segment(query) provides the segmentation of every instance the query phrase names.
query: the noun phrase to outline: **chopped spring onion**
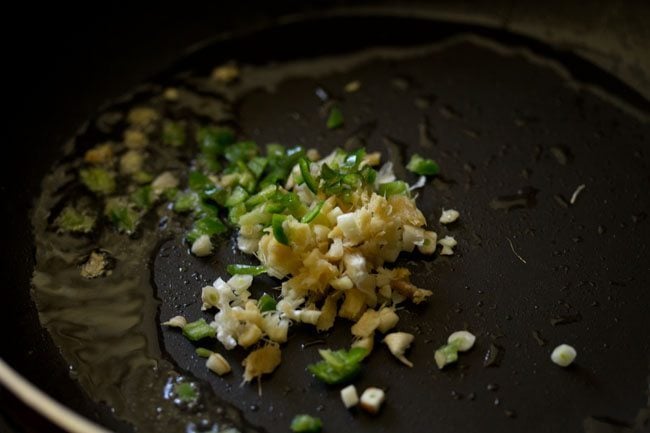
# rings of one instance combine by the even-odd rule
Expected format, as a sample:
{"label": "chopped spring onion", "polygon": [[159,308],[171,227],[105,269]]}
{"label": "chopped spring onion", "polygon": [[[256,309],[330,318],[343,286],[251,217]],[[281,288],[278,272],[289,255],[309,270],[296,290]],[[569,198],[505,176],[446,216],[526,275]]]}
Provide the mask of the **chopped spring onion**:
{"label": "chopped spring onion", "polygon": [[169,121],[165,121],[163,125],[162,138],[163,143],[170,146],[175,147],[182,147],[185,143],[185,129],[183,123],[179,122]]}
{"label": "chopped spring onion", "polygon": [[66,206],[57,217],[55,221],[55,224],[60,230],[75,233],[88,233],[92,231],[96,221],[96,217],[85,213],[70,206]]}
{"label": "chopped spring onion", "polygon": [[291,423],[291,430],[296,433],[319,433],[322,428],[322,421],[318,418],[313,417],[309,415],[303,414],[299,414],[294,417]]}
{"label": "chopped spring onion", "polygon": [[261,312],[274,311],[276,310],[277,302],[272,296],[266,293],[264,293],[260,298],[258,301],[258,307],[260,311]]}
{"label": "chopped spring onion", "polygon": [[446,365],[457,361],[458,357],[458,345],[454,342],[448,344],[441,347],[436,351],[434,355],[436,363],[439,369],[443,369]]}
{"label": "chopped spring onion", "polygon": [[204,319],[200,319],[189,323],[183,327],[183,335],[187,338],[192,341],[198,341],[202,339],[207,337],[214,338],[216,335],[216,330],[212,327]]}
{"label": "chopped spring onion", "polygon": [[203,358],[207,358],[213,353],[211,350],[201,347],[197,347],[195,351],[196,355]]}
{"label": "chopped spring onion", "polygon": [[99,168],[80,169],[80,178],[83,184],[92,192],[101,195],[109,195],[115,191],[116,187],[115,175],[107,170]]}
{"label": "chopped spring onion", "polygon": [[193,192],[184,192],[177,195],[173,204],[173,211],[180,213],[186,213],[191,211],[195,209],[199,202],[199,198],[197,194]]}
{"label": "chopped spring onion", "polygon": [[575,359],[577,355],[576,349],[569,345],[565,344],[561,344],[554,349],[551,355],[551,360],[556,364],[562,367],[566,367],[570,365]]}
{"label": "chopped spring onion", "polygon": [[241,186],[237,185],[232,191],[229,197],[226,199],[225,204],[226,207],[234,207],[234,206],[244,202],[249,198],[248,192]]}
{"label": "chopped spring onion", "polygon": [[225,148],[224,156],[229,162],[234,163],[238,161],[247,161],[253,158],[257,154],[258,150],[258,146],[255,142],[251,141],[242,141],[230,145]]}
{"label": "chopped spring onion", "polygon": [[266,268],[263,266],[258,266],[238,264],[232,264],[227,266],[227,272],[233,275],[250,275],[257,276],[262,274],[266,272]]}
{"label": "chopped spring onion", "polygon": [[457,331],[448,336],[448,343],[456,345],[459,352],[464,352],[472,348],[475,342],[476,338],[473,334],[467,331]]}
{"label": "chopped spring onion", "polygon": [[408,192],[409,187],[407,183],[402,181],[394,181],[386,183],[380,184],[378,188],[378,194],[386,196],[390,196],[394,195],[405,194]]}
{"label": "chopped spring onion", "polygon": [[312,175],[310,169],[310,163],[304,158],[299,159],[299,166],[302,177],[304,182],[311,191],[315,194],[318,192],[318,184]]}
{"label": "chopped spring onion", "polygon": [[338,106],[333,106],[330,111],[326,124],[328,129],[336,129],[344,125],[344,119],[343,114],[341,110]]}
{"label": "chopped spring onion", "polygon": [[361,370],[361,362],[369,352],[365,349],[361,348],[352,348],[348,351],[342,350],[334,351],[327,349],[318,350],[323,360],[317,363],[309,365],[307,368],[316,378],[328,384],[340,384],[348,382],[358,375]]}
{"label": "chopped spring onion", "polygon": [[139,184],[147,184],[152,182],[154,178],[152,174],[142,170],[133,174],[132,177],[135,182]]}
{"label": "chopped spring onion", "polygon": [[198,192],[202,192],[207,188],[213,186],[212,182],[207,175],[198,171],[193,171],[189,173],[188,180],[188,185],[191,190]]}
{"label": "chopped spring onion", "polygon": [[283,224],[286,219],[286,215],[277,214],[273,214],[272,219],[272,231],[275,238],[278,242],[285,245],[289,245],[289,240],[283,228]]}
{"label": "chopped spring onion", "polygon": [[439,173],[439,167],[437,163],[431,159],[426,159],[415,153],[411,158],[409,162],[406,167],[408,170],[419,175],[435,175]]}

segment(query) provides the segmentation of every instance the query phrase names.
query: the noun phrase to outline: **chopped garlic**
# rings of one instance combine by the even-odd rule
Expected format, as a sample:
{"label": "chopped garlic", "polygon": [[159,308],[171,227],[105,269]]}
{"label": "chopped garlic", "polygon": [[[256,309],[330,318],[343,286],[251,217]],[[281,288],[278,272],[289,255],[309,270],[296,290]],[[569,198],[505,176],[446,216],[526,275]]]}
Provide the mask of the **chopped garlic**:
{"label": "chopped garlic", "polygon": [[352,348],[361,348],[365,349],[368,353],[372,352],[372,351],[374,347],[374,334],[370,334],[372,335],[355,340],[351,345]]}
{"label": "chopped garlic", "polygon": [[206,361],[206,365],[208,369],[221,376],[226,374],[231,371],[231,367],[227,360],[221,355],[213,352],[210,355]]}
{"label": "chopped garlic", "polygon": [[240,70],[236,65],[231,63],[217,67],[213,70],[211,76],[213,80],[221,83],[228,84],[233,82],[240,77]]}
{"label": "chopped garlic", "polygon": [[409,367],[413,367],[413,363],[407,359],[403,354],[410,345],[414,339],[414,336],[412,334],[401,332],[396,332],[386,335],[383,341],[388,347],[390,351],[396,358]]}
{"label": "chopped garlic", "polygon": [[179,92],[177,88],[169,87],[164,90],[163,95],[164,98],[169,101],[174,101],[178,100],[179,96]]}
{"label": "chopped garlic", "polygon": [[467,331],[456,331],[449,336],[447,340],[449,344],[455,344],[458,350],[462,352],[467,351],[472,348],[476,340],[476,336]]}
{"label": "chopped garlic", "polygon": [[358,79],[353,81],[349,82],[344,86],[344,91],[348,93],[353,93],[358,91],[361,87],[361,83]]}
{"label": "chopped garlic", "polygon": [[219,294],[217,290],[214,286],[206,286],[202,288],[201,298],[203,303],[201,309],[203,311],[213,307],[219,307]]}
{"label": "chopped garlic", "polygon": [[349,385],[341,390],[340,393],[341,399],[343,403],[347,409],[357,405],[359,403],[359,399],[357,391],[355,385]]}
{"label": "chopped garlic", "polygon": [[383,307],[379,312],[379,318],[380,322],[377,328],[381,333],[385,333],[396,326],[399,320],[399,316],[396,314],[394,309],[389,307]]}
{"label": "chopped garlic", "polygon": [[367,337],[373,334],[375,330],[380,324],[380,317],[378,312],[374,310],[368,309],[364,313],[354,325],[352,326],[351,331],[354,336],[361,338]]}
{"label": "chopped garlic", "polygon": [[181,316],[175,316],[173,317],[167,321],[162,323],[162,325],[167,326],[181,328],[181,329],[185,327],[187,325],[187,321],[185,317]]}
{"label": "chopped garlic", "polygon": [[449,236],[445,236],[444,238],[438,241],[438,242],[442,247],[442,249],[440,253],[442,255],[453,255],[454,253],[453,249],[457,244],[457,242],[453,237]]}
{"label": "chopped garlic", "polygon": [[361,396],[360,401],[360,405],[363,409],[372,414],[378,413],[382,405],[385,400],[385,394],[383,390],[375,387],[370,387],[365,390]]}
{"label": "chopped garlic", "polygon": [[128,129],[124,131],[123,138],[124,143],[128,149],[142,149],[147,146],[148,142],[148,138],[142,131],[135,129]]}
{"label": "chopped garlic", "polygon": [[209,235],[202,235],[194,241],[191,247],[191,252],[198,257],[202,257],[210,255],[213,247]]}
{"label": "chopped garlic", "polygon": [[439,222],[442,224],[449,224],[456,221],[459,218],[460,214],[457,210],[452,209],[444,210],[444,208],[440,217]]}
{"label": "chopped garlic", "polygon": [[556,364],[562,367],[566,367],[570,365],[576,358],[577,354],[576,350],[572,346],[565,344],[561,344],[554,349],[551,355],[551,360]]}

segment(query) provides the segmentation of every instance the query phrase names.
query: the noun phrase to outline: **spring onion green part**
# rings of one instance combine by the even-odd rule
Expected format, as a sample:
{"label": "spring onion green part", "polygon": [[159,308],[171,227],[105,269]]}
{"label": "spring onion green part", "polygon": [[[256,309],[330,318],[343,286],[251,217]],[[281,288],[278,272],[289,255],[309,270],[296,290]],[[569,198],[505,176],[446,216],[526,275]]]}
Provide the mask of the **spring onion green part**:
{"label": "spring onion green part", "polygon": [[237,264],[232,264],[227,266],[227,272],[232,275],[250,275],[257,276],[262,274],[266,272],[266,268],[260,265],[260,266]]}
{"label": "spring onion green part", "polygon": [[341,110],[338,106],[334,106],[330,110],[326,125],[328,129],[336,129],[341,127],[344,123],[344,119],[343,114]]}
{"label": "spring onion green part", "polygon": [[378,193],[381,195],[388,196],[404,194],[408,193],[408,183],[401,181],[394,181],[385,183],[379,185],[378,189]]}
{"label": "spring onion green part", "polygon": [[184,336],[192,341],[198,341],[204,338],[214,338],[216,335],[216,330],[212,327],[204,319],[200,319],[194,322],[191,322],[184,326],[182,331]]}
{"label": "spring onion green part", "polygon": [[369,352],[363,348],[351,348],[349,351],[343,350],[334,351],[327,349],[318,350],[323,360],[317,363],[309,365],[307,368],[315,377],[324,382],[331,385],[349,382],[357,376],[361,370],[361,362]]}
{"label": "spring onion green part", "polygon": [[198,347],[197,349],[196,347],[195,353],[200,357],[204,358],[208,358],[213,352],[210,350],[202,347]]}
{"label": "spring onion green part", "polygon": [[439,173],[439,166],[434,160],[430,159],[426,159],[415,153],[411,158],[409,162],[406,167],[408,170],[416,174],[421,175],[428,176],[435,175]]}
{"label": "spring onion green part", "polygon": [[55,221],[55,224],[60,230],[75,233],[88,233],[92,231],[96,221],[96,217],[94,216],[78,210],[71,206],[66,206],[57,217]]}
{"label": "spring onion green part", "polygon": [[204,235],[212,236],[217,235],[223,233],[227,231],[227,227],[220,221],[218,217],[213,217],[209,216],[200,219],[194,222],[192,229],[187,233],[186,238],[188,242],[192,243],[201,236]]}
{"label": "spring onion green part", "polygon": [[131,235],[135,232],[140,221],[141,214],[133,208],[131,204],[122,197],[117,197],[106,200],[104,213],[118,231]]}
{"label": "spring onion green part", "polygon": [[322,421],[318,418],[316,418],[306,414],[299,414],[294,417],[291,423],[290,427],[293,432],[298,433],[317,433],[321,432],[322,428]]}
{"label": "spring onion green part", "polygon": [[82,183],[92,192],[99,195],[110,195],[115,191],[116,187],[115,175],[107,170],[100,168],[90,168],[86,169],[82,169],[79,174]]}
{"label": "spring onion green part", "polygon": [[272,215],[272,231],[275,238],[278,242],[285,245],[289,245],[289,240],[283,228],[283,224],[286,219],[286,215],[277,214]]}
{"label": "spring onion green part", "polygon": [[156,197],[150,185],[146,185],[141,187],[137,189],[130,195],[130,199],[134,204],[138,208],[142,210],[146,210],[150,209],[153,205],[156,199]]}
{"label": "spring onion green part", "polygon": [[264,293],[260,298],[258,301],[258,306],[259,310],[263,313],[269,311],[274,311],[276,310],[277,302],[272,296],[266,293]]}

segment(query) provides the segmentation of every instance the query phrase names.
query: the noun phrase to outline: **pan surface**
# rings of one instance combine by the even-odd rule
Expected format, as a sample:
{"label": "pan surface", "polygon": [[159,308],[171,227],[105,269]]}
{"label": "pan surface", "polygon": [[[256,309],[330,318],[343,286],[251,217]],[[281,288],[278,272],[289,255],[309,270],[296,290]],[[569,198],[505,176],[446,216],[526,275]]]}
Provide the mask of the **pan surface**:
{"label": "pan surface", "polygon": [[[451,234],[460,242],[455,257],[402,257],[399,262],[412,269],[414,283],[435,291],[428,305],[402,310],[399,329],[417,335],[410,357],[416,367],[403,368],[378,344],[356,386],[386,387],[389,400],[378,418],[343,410],[337,391],[320,385],[303,370],[305,365],[316,360],[318,347],[345,347],[351,342],[347,326],[341,322],[329,336],[297,328],[283,351],[283,365],[265,382],[261,398],[255,386],[239,386],[241,369],[224,379],[208,374],[193,347],[176,332],[160,328],[158,322],[176,314],[198,317],[201,286],[225,274],[225,264],[242,261],[226,238],[216,256],[206,261],[190,257],[178,233],[152,230],[139,239],[140,250],[113,248],[118,260],[113,276],[83,285],[73,278],[66,280],[68,292],[59,290],[63,276],[77,272],[72,259],[54,270],[47,256],[58,249],[56,235],[48,230],[47,217],[62,183],[52,176],[35,210],[36,246],[35,298],[46,326],[66,359],[55,368],[62,371],[67,363],[83,390],[71,388],[73,396],[87,394],[114,407],[121,422],[111,421],[103,405],[85,407],[118,431],[159,429],[161,425],[199,423],[196,412],[179,416],[173,403],[162,398],[168,370],[204,385],[205,417],[252,430],[285,431],[295,413],[312,413],[324,419],[327,431],[430,431],[433,426],[446,431],[591,431],[615,423],[642,428],[647,404],[649,347],[646,312],[650,271],[647,260],[648,220],[648,102],[619,82],[578,59],[524,38],[485,30],[412,19],[335,19],[287,25],[205,48],[187,58],[129,99],[104,109],[117,112],[172,83],[208,100],[221,101],[202,80],[215,65],[234,59],[247,67],[231,112],[241,134],[260,143],[275,142],[329,150],[339,146],[361,146],[380,151],[400,168],[416,152],[438,160],[443,174],[420,190],[418,203],[440,235]],[[478,334],[477,346],[453,368],[439,372],[431,356],[451,331],[466,328]],[[328,131],[319,112],[323,104],[317,88],[339,101],[347,119],[343,131]],[[577,364],[563,371],[549,361],[551,348],[565,342],[578,348]],[[102,138],[95,119],[75,139],[80,149]],[[459,209],[461,222],[443,229],[436,223],[442,207]],[[69,257],[86,252],[90,243],[67,244]],[[360,91],[348,95],[342,88],[354,79],[361,82]],[[234,351],[228,358],[238,367],[245,353]],[[260,278],[257,291],[278,284]],[[311,41],[308,48],[294,43],[298,38]],[[127,279],[120,271],[136,269]],[[580,184],[585,188],[571,200]]]}

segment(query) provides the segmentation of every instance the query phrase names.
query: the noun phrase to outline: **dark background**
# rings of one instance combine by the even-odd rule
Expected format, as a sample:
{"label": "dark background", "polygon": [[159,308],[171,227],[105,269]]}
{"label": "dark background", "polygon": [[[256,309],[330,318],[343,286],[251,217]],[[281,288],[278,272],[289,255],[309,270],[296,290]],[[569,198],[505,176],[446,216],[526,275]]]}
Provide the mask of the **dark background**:
{"label": "dark background", "polygon": [[[28,378],[41,378],[38,385],[48,393],[94,418],[109,420],[108,412],[85,400],[74,382],[67,377],[65,365],[61,359],[48,359],[52,344],[45,332],[30,325],[37,318],[25,286],[31,275],[31,247],[29,222],[21,211],[29,207],[38,190],[40,180],[68,136],[109,97],[121,94],[171,63],[189,47],[214,35],[245,28],[263,27],[302,13],[319,14],[344,12],[409,14],[423,10],[431,16],[508,29],[545,40],[571,50],[609,70],[642,95],[650,96],[649,15],[645,2],[625,1],[598,2],[585,6],[585,2],[482,1],[476,2],[354,2],[353,8],[343,1],[242,1],[225,5],[220,2],[184,2],[181,6],[114,3],[84,8],[68,6],[24,6],[5,13],[3,62],[6,113],[1,136],[5,150],[4,163],[23,168],[18,176],[13,169],[0,172],[0,212],[3,216],[2,246],[12,246],[11,251],[4,250],[1,263],[2,291],[22,289],[0,316],[0,356]],[[0,405],[5,421],[0,420],[0,432],[14,427],[25,431],[52,431],[0,388]],[[42,371],[45,366],[52,372],[48,380],[42,381]]]}

